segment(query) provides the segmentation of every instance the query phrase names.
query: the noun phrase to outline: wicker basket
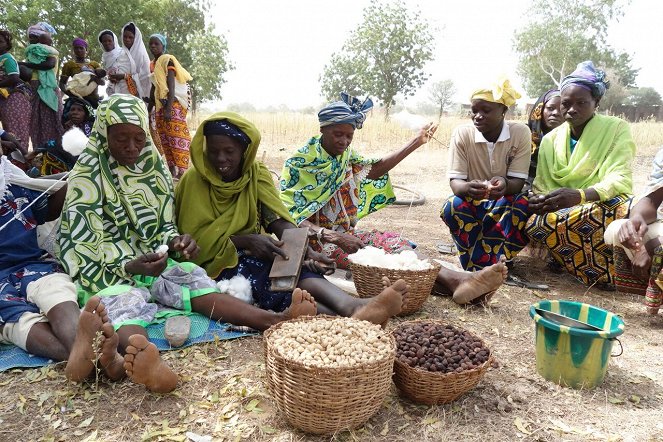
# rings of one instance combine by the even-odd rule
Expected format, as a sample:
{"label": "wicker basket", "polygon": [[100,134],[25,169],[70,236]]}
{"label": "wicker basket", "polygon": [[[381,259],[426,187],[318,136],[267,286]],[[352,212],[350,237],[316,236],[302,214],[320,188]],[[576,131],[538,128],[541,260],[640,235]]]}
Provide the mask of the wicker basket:
{"label": "wicker basket", "polygon": [[632,271],[632,264],[622,247],[614,246],[613,248],[614,270],[614,279],[615,285],[618,291],[624,293],[631,293],[644,296],[647,290],[648,283],[648,279],[641,279],[634,275]]}
{"label": "wicker basket", "polygon": [[[431,372],[421,368],[412,367],[395,358],[393,381],[403,396],[416,403],[431,405],[444,404],[455,400],[476,386],[480,381],[493,362],[492,352],[488,348],[489,354],[487,361],[477,368],[457,373],[449,373]],[[407,327],[417,323],[429,323],[447,325],[444,321],[433,320],[404,321],[397,328]]]}
{"label": "wicker basket", "polygon": [[351,262],[350,267],[358,296],[362,298],[367,298],[376,296],[383,290],[382,277],[388,277],[392,283],[399,279],[403,279],[409,286],[409,288],[400,316],[411,314],[419,310],[423,305],[430,295],[437,276],[442,265],[437,262],[431,261],[432,268],[428,270],[397,270],[359,264]]}
{"label": "wicker basket", "polygon": [[[362,364],[352,367],[326,368],[314,367],[284,358],[272,344],[271,335],[282,326],[283,322],[269,328],[264,334],[264,345],[266,365],[267,388],[277,407],[285,416],[287,421],[293,426],[308,433],[317,434],[329,434],[363,425],[381,406],[390,389],[395,355],[395,340],[393,335],[386,334],[394,349],[391,356],[375,362]],[[308,317],[294,319],[287,322],[312,321],[327,321],[336,318],[320,315],[314,318]]]}

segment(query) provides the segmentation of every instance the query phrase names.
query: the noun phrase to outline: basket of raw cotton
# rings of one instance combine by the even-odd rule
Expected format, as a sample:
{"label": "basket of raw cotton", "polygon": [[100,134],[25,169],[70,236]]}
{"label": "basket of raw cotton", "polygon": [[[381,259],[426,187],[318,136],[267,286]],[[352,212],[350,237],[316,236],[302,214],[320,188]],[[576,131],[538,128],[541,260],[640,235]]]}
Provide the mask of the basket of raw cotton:
{"label": "basket of raw cotton", "polygon": [[363,425],[381,406],[390,389],[395,355],[395,338],[378,326],[362,320],[321,315],[314,317],[302,317],[272,326],[264,334],[267,386],[277,408],[291,425],[308,433],[329,434]]}
{"label": "basket of raw cotton", "polygon": [[400,315],[412,314],[420,309],[429,296],[441,267],[439,263],[419,259],[413,251],[409,250],[396,254],[386,254],[384,250],[368,246],[349,256],[351,270],[358,296],[364,298],[377,296],[384,288],[383,280],[385,276],[392,283],[399,279],[403,279],[408,285],[409,289]]}

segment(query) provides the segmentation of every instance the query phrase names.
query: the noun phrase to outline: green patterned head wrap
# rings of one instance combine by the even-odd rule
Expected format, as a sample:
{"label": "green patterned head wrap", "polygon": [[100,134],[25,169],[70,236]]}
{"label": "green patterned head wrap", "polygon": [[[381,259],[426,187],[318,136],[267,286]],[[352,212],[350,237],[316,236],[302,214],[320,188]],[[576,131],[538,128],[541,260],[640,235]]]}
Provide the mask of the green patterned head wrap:
{"label": "green patterned head wrap", "polygon": [[[132,278],[124,269],[125,264],[136,257],[154,250],[160,245],[166,244],[178,234],[173,222],[173,191],[172,180],[150,137],[147,110],[143,101],[130,95],[116,94],[100,104],[88,144],[78,160],[68,179],[68,189],[61,220],[59,244],[59,257],[66,271],[86,291],[94,293],[113,285],[130,283]],[[108,146],[108,127],[122,123],[128,123],[141,127],[147,135],[145,145],[133,166],[122,166],[111,156]]]}

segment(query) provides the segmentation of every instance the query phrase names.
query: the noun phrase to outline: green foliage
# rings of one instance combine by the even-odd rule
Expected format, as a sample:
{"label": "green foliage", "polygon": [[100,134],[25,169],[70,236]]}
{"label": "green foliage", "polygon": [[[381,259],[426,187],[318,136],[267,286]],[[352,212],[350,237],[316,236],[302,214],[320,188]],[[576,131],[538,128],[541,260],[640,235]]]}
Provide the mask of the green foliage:
{"label": "green foliage", "polygon": [[433,84],[430,89],[430,100],[438,107],[439,117],[441,117],[444,111],[452,102],[453,95],[457,92],[454,83],[450,78],[445,80],[439,81]]}
{"label": "green foliage", "polygon": [[224,81],[223,76],[232,66],[228,60],[228,47],[225,37],[214,34],[212,27],[205,27],[205,14],[209,8],[208,1],[164,0],[125,0],[116,3],[87,0],[68,1],[64,0],[10,0],[0,6],[0,26],[12,32],[15,42],[13,52],[17,59],[23,59],[23,48],[27,43],[27,27],[39,21],[46,21],[55,27],[58,32],[53,38],[55,47],[60,53],[63,62],[71,57],[71,42],[76,36],[88,40],[90,59],[100,60],[102,51],[97,38],[102,29],[110,29],[117,34],[121,44],[120,32],[123,25],[130,21],[135,21],[141,30],[146,46],[151,34],[160,33],[168,36],[168,49],[194,77],[192,83],[194,102],[221,98],[220,89]]}
{"label": "green foliage", "polygon": [[323,95],[329,100],[337,99],[340,92],[345,91],[354,95],[368,94],[374,97],[384,105],[388,114],[397,94],[412,96],[430,76],[422,70],[426,63],[433,59],[433,37],[429,25],[422,17],[420,11],[409,11],[401,1],[389,3],[377,1],[363,10],[363,22],[354,30],[346,41],[341,51],[332,55],[329,64],[325,66],[320,79]]}
{"label": "green foliage", "polygon": [[642,87],[638,88],[635,88],[630,91],[629,101],[631,105],[640,106],[644,106],[663,105],[663,101],[661,96],[658,91],[651,87]]}
{"label": "green foliage", "polygon": [[558,86],[564,76],[573,71],[578,63],[587,60],[592,60],[597,67],[612,68],[617,78],[611,78],[630,88],[635,85],[638,69],[633,69],[630,54],[615,52],[607,43],[607,34],[609,22],[622,16],[623,12],[617,0],[535,0],[527,14],[530,23],[523,29],[515,33],[514,48],[520,55],[518,72],[524,80],[525,89],[530,96],[538,96],[546,90]]}

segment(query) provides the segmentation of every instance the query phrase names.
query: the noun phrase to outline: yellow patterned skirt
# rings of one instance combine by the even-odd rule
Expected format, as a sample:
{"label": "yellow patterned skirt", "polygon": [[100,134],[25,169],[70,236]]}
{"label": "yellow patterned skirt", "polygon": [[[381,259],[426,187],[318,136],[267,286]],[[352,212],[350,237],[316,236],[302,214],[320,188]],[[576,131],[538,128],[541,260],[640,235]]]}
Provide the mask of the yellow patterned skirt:
{"label": "yellow patterned skirt", "polygon": [[598,282],[603,283],[613,283],[614,266],[611,247],[605,244],[603,236],[606,228],[613,220],[627,218],[633,198],[626,195],[619,195],[607,201],[589,203],[541,215],[532,216],[528,221],[526,228],[526,234],[529,238],[531,246],[546,248],[555,260],[580,281],[588,285]]}

